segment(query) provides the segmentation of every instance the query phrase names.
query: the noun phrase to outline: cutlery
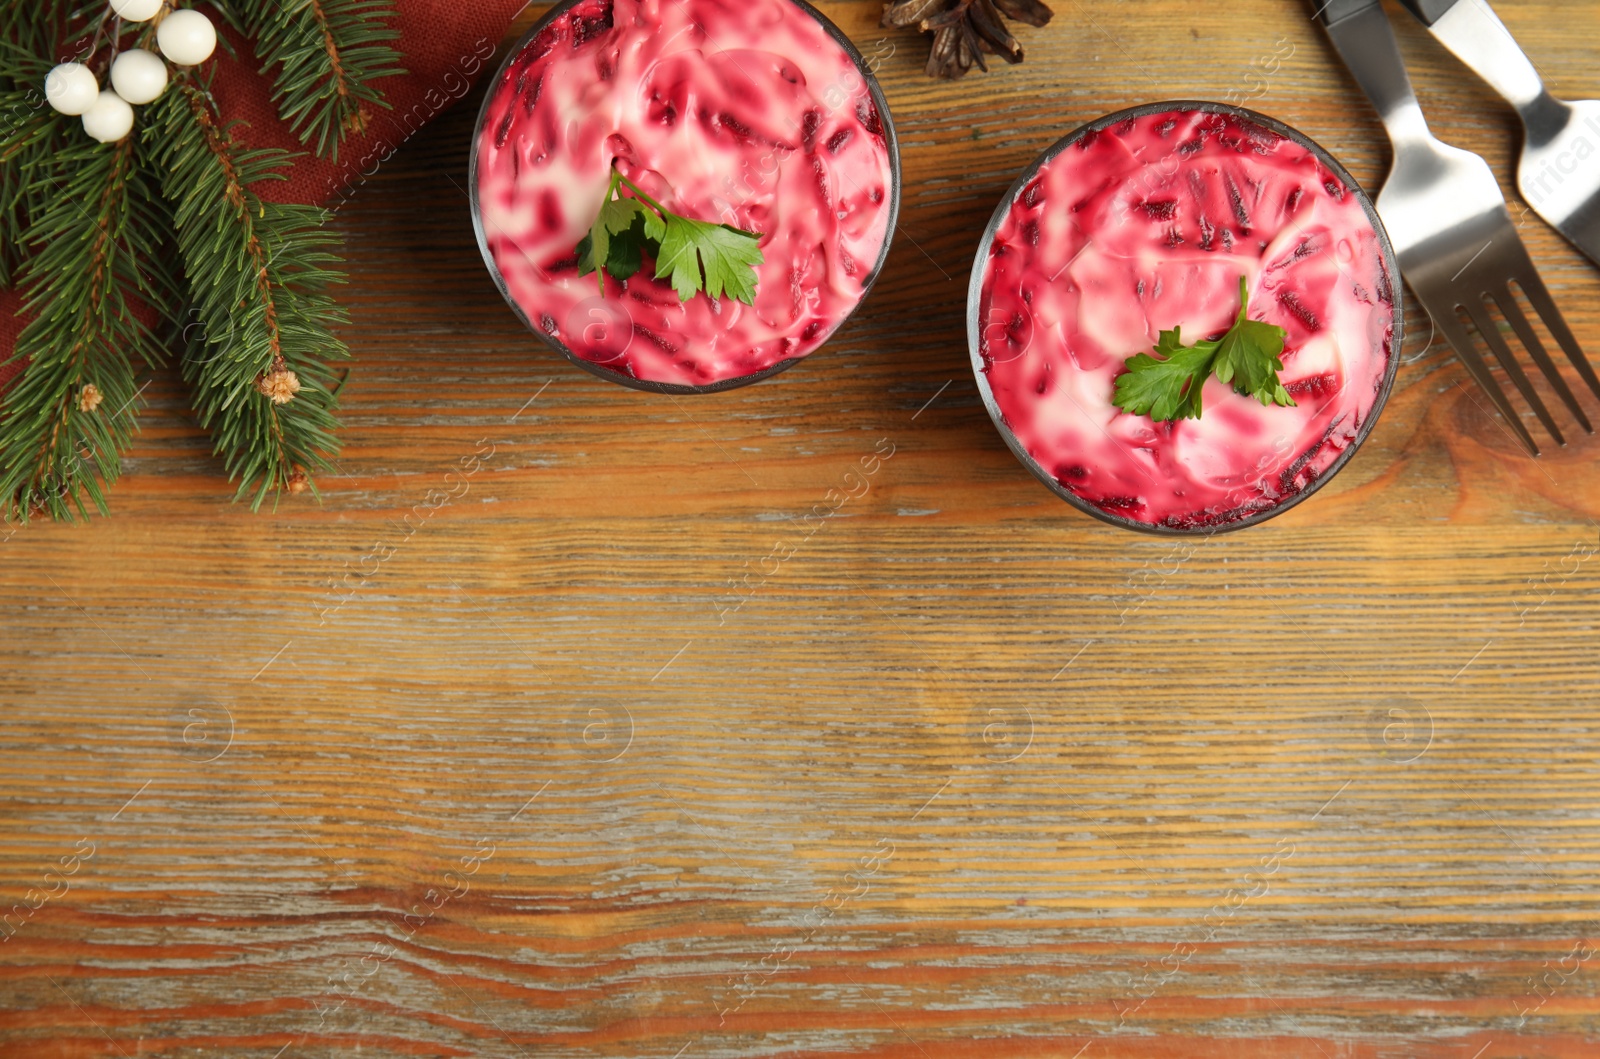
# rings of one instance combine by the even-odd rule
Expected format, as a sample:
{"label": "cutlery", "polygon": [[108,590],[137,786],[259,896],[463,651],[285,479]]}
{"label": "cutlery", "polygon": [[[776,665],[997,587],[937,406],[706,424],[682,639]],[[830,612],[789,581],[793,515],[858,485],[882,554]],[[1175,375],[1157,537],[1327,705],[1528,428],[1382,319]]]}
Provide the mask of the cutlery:
{"label": "cutlery", "polygon": [[1535,211],[1593,261],[1600,264],[1600,101],[1565,102],[1550,96],[1536,70],[1491,7],[1483,0],[1400,0],[1442,44],[1514,106],[1524,125],[1524,143],[1517,174],[1519,191]]}
{"label": "cutlery", "polygon": [[1432,135],[1415,95],[1392,28],[1379,0],[1326,0],[1316,11],[1341,58],[1379,113],[1392,142],[1394,158],[1388,180],[1377,198],[1377,210],[1390,236],[1406,280],[1467,369],[1529,452],[1537,457],[1540,451],[1479,351],[1460,315],[1465,313],[1521,395],[1559,445],[1566,442],[1496,325],[1490,307],[1496,307],[1583,429],[1593,434],[1592,426],[1514,298],[1509,284],[1515,282],[1598,397],[1600,384],[1535,269],[1513,225],[1497,181],[1486,162],[1476,154],[1444,144]]}

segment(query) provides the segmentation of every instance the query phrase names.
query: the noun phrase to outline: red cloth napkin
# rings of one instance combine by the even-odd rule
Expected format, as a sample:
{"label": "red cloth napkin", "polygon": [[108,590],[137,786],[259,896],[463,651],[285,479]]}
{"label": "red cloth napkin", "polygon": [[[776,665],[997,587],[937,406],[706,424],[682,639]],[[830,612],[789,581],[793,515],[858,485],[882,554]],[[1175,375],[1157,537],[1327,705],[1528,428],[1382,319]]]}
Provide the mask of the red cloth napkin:
{"label": "red cloth napkin", "polygon": [[[287,180],[262,181],[254,190],[270,202],[326,204],[359,174],[370,173],[414,132],[466,94],[472,83],[487,72],[489,59],[510,24],[529,0],[396,0],[399,40],[392,43],[407,74],[373,82],[393,109],[373,108],[366,132],[346,139],[340,148],[338,165],[310,154],[296,161]],[[224,48],[217,49],[214,89],[223,117],[250,122],[235,134],[252,148],[278,147],[301,154],[307,150],[279,117],[271,100],[272,70],[264,77],[248,43],[229,33],[238,58],[229,56]],[[0,290],[0,362],[9,356],[25,321],[18,313],[23,301],[16,290]],[[0,391],[21,371],[21,365],[0,365]]]}

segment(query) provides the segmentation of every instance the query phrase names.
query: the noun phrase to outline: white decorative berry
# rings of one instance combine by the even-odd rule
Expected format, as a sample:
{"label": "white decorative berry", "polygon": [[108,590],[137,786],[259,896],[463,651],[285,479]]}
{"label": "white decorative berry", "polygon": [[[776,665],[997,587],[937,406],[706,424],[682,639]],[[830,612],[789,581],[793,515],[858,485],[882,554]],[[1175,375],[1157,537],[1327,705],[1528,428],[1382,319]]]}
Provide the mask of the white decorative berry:
{"label": "white decorative berry", "polygon": [[211,56],[217,44],[216,31],[209,18],[198,10],[184,9],[171,12],[157,28],[157,43],[163,55],[174,63],[183,66],[197,65]]}
{"label": "white decorative berry", "polygon": [[73,61],[56,66],[48,75],[45,84],[46,97],[52,108],[63,114],[75,116],[85,113],[93,104],[98,96],[100,89],[94,74],[84,65]]}
{"label": "white decorative berry", "polygon": [[163,0],[110,0],[110,5],[114,12],[125,20],[132,22],[143,22],[149,20],[157,14],[163,5]]}
{"label": "white decorative berry", "polygon": [[83,128],[92,138],[102,143],[111,143],[121,140],[131,131],[134,121],[134,113],[131,105],[114,91],[102,91],[93,104],[82,116]]}
{"label": "white decorative berry", "polygon": [[113,61],[110,71],[110,81],[117,94],[131,104],[146,104],[158,98],[166,87],[168,74],[166,64],[160,57],[149,51],[141,49],[131,49],[120,54]]}

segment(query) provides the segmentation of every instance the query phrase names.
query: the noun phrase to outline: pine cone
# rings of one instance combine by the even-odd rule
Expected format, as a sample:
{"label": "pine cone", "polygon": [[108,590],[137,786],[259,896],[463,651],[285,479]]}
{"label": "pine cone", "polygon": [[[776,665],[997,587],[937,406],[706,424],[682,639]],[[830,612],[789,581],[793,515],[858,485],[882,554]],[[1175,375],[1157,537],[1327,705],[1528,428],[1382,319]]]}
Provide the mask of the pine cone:
{"label": "pine cone", "polygon": [[885,26],[915,26],[935,35],[926,70],[928,76],[949,79],[960,78],[974,65],[987,72],[983,53],[997,54],[1009,63],[1020,63],[1024,57],[1022,47],[1010,33],[1002,15],[1036,27],[1045,25],[1052,17],[1052,11],[1039,0],[897,0],[887,4],[881,22]]}

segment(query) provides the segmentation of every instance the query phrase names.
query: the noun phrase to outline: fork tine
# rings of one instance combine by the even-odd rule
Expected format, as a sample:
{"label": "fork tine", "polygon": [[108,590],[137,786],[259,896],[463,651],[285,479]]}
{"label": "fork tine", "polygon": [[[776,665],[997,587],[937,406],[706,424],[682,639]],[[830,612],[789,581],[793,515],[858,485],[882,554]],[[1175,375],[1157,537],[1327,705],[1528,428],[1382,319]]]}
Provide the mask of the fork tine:
{"label": "fork tine", "polygon": [[1586,358],[1575,337],[1561,315],[1538,273],[1531,267],[1531,260],[1528,268],[1520,270],[1514,278],[1551,333],[1556,339],[1593,393],[1600,398],[1600,380]]}
{"label": "fork tine", "polygon": [[1532,455],[1537,457],[1541,452],[1521,422],[1519,416],[1493,378],[1482,356],[1474,346],[1470,335],[1453,311],[1434,313],[1430,312],[1439,330],[1455,351],[1462,364],[1499,411],[1509,427]]}
{"label": "fork tine", "polygon": [[1565,445],[1564,439],[1550,414],[1500,334],[1484,303],[1480,300],[1465,307],[1479,333],[1492,350],[1501,366],[1540,420],[1559,445]]}
{"label": "fork tine", "polygon": [[1508,287],[1503,286],[1490,292],[1495,302],[1549,382],[1587,433],[1594,433],[1593,427],[1540,340],[1524,315]]}

